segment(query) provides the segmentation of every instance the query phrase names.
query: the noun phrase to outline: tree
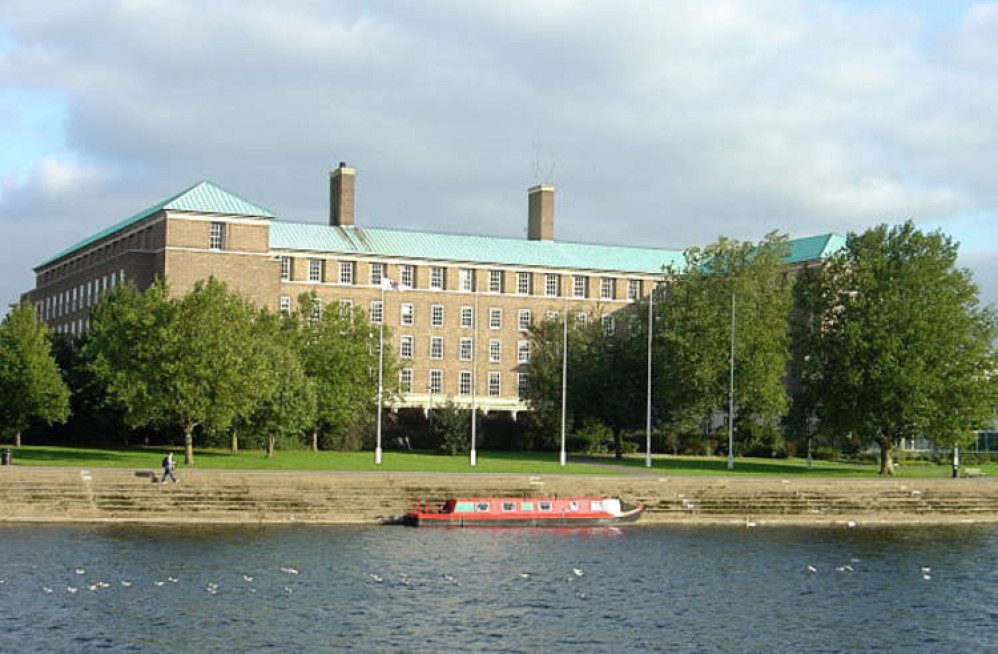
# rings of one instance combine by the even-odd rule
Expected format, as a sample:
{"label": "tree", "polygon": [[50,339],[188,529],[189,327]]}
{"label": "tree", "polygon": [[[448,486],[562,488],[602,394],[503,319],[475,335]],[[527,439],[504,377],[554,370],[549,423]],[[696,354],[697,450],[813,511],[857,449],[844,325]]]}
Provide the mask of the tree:
{"label": "tree", "polygon": [[14,433],[15,446],[21,446],[21,434],[34,418],[50,424],[65,421],[69,415],[69,391],[62,378],[53,356],[46,326],[37,321],[34,309],[30,303],[23,302],[11,308],[0,325],[0,423]]}
{"label": "tree", "polygon": [[85,350],[95,373],[103,382],[111,399],[123,408],[126,423],[134,428],[152,423],[178,426],[184,435],[186,465],[194,465],[193,438],[195,427],[223,432],[236,419],[252,411],[260,397],[268,395],[265,351],[259,341],[254,325],[256,310],[248,301],[213,278],[198,283],[184,297],[170,298],[166,283],[158,280],[142,294],[129,285],[119,286],[94,310]]}
{"label": "tree", "polygon": [[758,243],[733,241],[723,237],[705,248],[691,248],[685,252],[685,266],[666,270],[669,280],[664,297],[658,304],[655,338],[656,362],[656,402],[658,413],[672,428],[682,432],[709,432],[715,415],[728,412],[731,336],[732,295],[736,305],[735,385],[734,394],[738,432],[744,438],[774,433],[779,419],[786,411],[788,403],[784,380],[789,359],[789,315],[791,304],[791,284],[784,267],[789,248],[786,236],[773,232]]}
{"label": "tree", "polygon": [[470,452],[470,439],[471,413],[470,409],[456,405],[453,401],[449,401],[443,406],[434,410],[434,417],[432,427],[432,431],[437,441],[437,448],[439,453],[450,455],[466,454]]}
{"label": "tree", "polygon": [[801,275],[796,293],[798,306],[796,330],[803,342],[794,365],[800,372],[800,393],[824,429],[876,442],[880,450],[880,474],[893,474],[893,447],[900,438],[926,437],[938,445],[953,446],[968,443],[974,438],[973,430],[985,426],[992,418],[998,398],[994,341],[998,333],[996,315],[991,307],[981,307],[970,272],[956,267],[958,244],[938,231],[926,234],[909,222],[891,228],[884,224],[860,234],[849,234],[845,248],[826,262],[824,266]]}

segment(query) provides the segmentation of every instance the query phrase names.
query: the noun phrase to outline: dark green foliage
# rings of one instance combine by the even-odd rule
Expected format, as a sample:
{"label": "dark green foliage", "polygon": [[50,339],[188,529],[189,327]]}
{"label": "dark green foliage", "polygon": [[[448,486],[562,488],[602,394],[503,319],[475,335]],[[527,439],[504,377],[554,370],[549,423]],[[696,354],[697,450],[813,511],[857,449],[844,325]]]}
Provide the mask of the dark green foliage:
{"label": "dark green foliage", "polygon": [[572,433],[568,439],[568,451],[588,454],[607,454],[614,451],[614,435],[612,429],[595,418],[587,417],[582,422],[580,427]]}
{"label": "dark green foliage", "polygon": [[[471,411],[448,401],[444,406],[434,410],[431,430],[436,437],[437,451],[443,454],[453,455],[470,453]],[[481,447],[483,439],[477,438],[476,447]],[[482,433],[478,430],[477,437]]]}

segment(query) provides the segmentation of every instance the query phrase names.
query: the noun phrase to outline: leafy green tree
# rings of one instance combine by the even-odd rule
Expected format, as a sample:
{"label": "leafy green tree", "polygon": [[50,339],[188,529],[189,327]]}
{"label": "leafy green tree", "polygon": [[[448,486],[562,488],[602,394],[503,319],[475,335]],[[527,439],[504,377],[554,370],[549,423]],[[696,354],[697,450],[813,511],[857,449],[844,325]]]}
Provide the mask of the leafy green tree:
{"label": "leafy green tree", "polygon": [[[315,387],[316,407],[311,432],[311,447],[318,450],[320,433],[324,434],[325,444],[333,449],[359,449],[364,437],[360,427],[373,420],[377,406],[378,326],[368,324],[363,313],[338,305],[322,308],[314,294],[303,294],[299,299],[299,325],[298,350],[303,369]],[[385,328],[384,397],[390,399],[397,387],[397,369],[390,345],[390,330]]]}
{"label": "leafy green tree", "polygon": [[211,278],[197,283],[190,292],[180,298],[170,298],[166,283],[158,280],[142,294],[128,284],[115,289],[94,311],[85,348],[95,374],[101,379],[113,401],[123,408],[126,423],[133,427],[154,424],[178,426],[184,435],[186,465],[194,464],[193,443],[195,427],[222,432],[238,418],[252,411],[259,397],[267,395],[266,352],[260,345],[254,323],[257,311],[249,302],[217,280]]}
{"label": "leafy green tree", "polygon": [[[433,410],[433,420],[431,430],[436,439],[438,452],[449,455],[468,454],[470,450],[471,410],[458,405],[449,400],[444,406]],[[480,446],[480,442],[475,445]]]}
{"label": "leafy green tree", "polygon": [[50,424],[54,422],[64,422],[69,416],[69,391],[61,376],[53,356],[45,325],[37,321],[34,308],[30,303],[23,302],[12,307],[0,324],[0,424],[14,434],[15,446],[21,446],[21,434],[28,426],[31,420],[40,420]]}
{"label": "leafy green tree", "polygon": [[795,329],[803,342],[796,355],[795,369],[799,371],[801,403],[817,417],[823,431],[846,434],[879,444],[881,474],[893,474],[893,448],[899,439],[922,436],[941,446],[956,446],[973,441],[974,430],[990,423],[998,398],[994,341],[998,333],[995,311],[981,305],[970,272],[956,267],[958,245],[949,237],[937,232],[925,234],[909,222],[892,227],[884,225],[847,237],[846,247],[818,269],[801,274],[796,293],[798,309]]}
{"label": "leafy green tree", "polygon": [[656,411],[672,429],[688,433],[699,431],[707,435],[716,414],[728,411],[732,296],[736,305],[735,388],[734,392],[736,421],[741,439],[772,433],[789,405],[784,383],[789,357],[789,314],[791,306],[791,282],[784,268],[789,246],[786,236],[773,232],[758,243],[733,241],[723,237],[707,247],[686,250],[684,267],[667,269],[669,281],[656,312]]}

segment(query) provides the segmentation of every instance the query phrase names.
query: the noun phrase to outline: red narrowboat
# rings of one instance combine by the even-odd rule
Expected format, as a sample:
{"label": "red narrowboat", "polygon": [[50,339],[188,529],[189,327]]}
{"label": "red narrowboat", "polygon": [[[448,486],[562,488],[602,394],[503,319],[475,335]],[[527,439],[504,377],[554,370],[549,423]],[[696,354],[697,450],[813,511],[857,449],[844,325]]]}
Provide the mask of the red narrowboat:
{"label": "red narrowboat", "polygon": [[601,497],[531,498],[487,497],[483,498],[458,498],[448,500],[442,505],[433,508],[419,502],[405,516],[404,523],[416,526],[480,527],[510,526],[521,527],[609,526],[636,521],[643,511],[643,506],[627,504],[616,498]]}

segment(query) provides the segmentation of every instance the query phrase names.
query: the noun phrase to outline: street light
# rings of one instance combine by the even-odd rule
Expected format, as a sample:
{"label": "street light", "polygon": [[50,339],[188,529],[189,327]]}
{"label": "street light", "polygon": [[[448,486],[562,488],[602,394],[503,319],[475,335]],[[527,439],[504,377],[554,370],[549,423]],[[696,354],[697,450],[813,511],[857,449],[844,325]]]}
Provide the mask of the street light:
{"label": "street light", "polygon": [[476,402],[477,388],[477,362],[478,356],[477,343],[479,312],[479,303],[477,271],[472,273],[472,281],[475,298],[474,313],[472,319],[472,325],[473,329],[472,338],[472,366],[471,429],[470,466],[474,468],[477,464],[476,435],[477,437],[477,406]]}
{"label": "street light", "polygon": [[566,293],[564,302],[563,337],[562,385],[561,422],[559,463],[562,468],[566,465],[566,419],[567,397],[567,360],[568,338],[568,297]]}
{"label": "street light", "polygon": [[733,445],[733,427],[734,405],[734,384],[735,362],[735,294],[732,290],[731,297],[731,336],[730,359],[729,388],[728,442],[728,452],[727,467],[730,471],[734,468]]}
{"label": "street light", "polygon": [[647,396],[646,419],[646,450],[645,467],[652,468],[651,445],[652,394],[652,352],[653,314],[654,294],[656,285],[653,283],[649,294],[648,313],[648,336],[647,359]]}
{"label": "street light", "polygon": [[377,411],[376,437],[375,460],[375,465],[381,465],[382,461],[382,413],[383,379],[384,324],[386,315],[385,300],[385,291],[399,288],[388,278],[383,275],[380,282],[381,300],[381,314],[379,324],[379,355],[378,378]]}

